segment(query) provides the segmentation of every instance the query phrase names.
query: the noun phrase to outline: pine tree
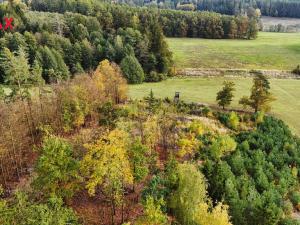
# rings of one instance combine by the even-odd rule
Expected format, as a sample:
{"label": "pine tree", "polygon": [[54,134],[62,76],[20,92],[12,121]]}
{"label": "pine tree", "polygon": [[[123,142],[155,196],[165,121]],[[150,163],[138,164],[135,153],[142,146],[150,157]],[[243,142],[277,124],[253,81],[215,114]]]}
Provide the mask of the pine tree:
{"label": "pine tree", "polygon": [[153,89],[151,89],[149,94],[150,95],[145,98],[145,101],[147,104],[146,108],[149,112],[150,113],[154,114],[159,108],[160,106],[160,102],[158,98],[157,100],[154,96],[154,94],[152,90]]}
{"label": "pine tree", "polygon": [[270,103],[276,99],[273,96],[270,92],[270,84],[267,78],[263,75],[259,73],[260,74],[256,74],[255,78],[253,80],[253,85],[251,89],[251,94],[248,103],[255,111],[255,112],[259,111],[263,111],[266,112],[270,110]]}
{"label": "pine tree", "polygon": [[250,101],[252,102],[252,106],[255,110],[255,112],[262,109],[267,109],[269,106],[269,102],[274,100],[270,92],[269,93],[270,88],[270,84],[266,77],[264,75],[260,74],[257,74],[253,81],[253,85],[251,91]]}
{"label": "pine tree", "polygon": [[232,82],[225,81],[223,89],[217,93],[217,95],[216,100],[218,101],[218,105],[223,107],[224,110],[226,106],[229,106],[232,101],[233,97],[234,97],[233,92],[234,91],[235,91],[234,85],[236,85]]}

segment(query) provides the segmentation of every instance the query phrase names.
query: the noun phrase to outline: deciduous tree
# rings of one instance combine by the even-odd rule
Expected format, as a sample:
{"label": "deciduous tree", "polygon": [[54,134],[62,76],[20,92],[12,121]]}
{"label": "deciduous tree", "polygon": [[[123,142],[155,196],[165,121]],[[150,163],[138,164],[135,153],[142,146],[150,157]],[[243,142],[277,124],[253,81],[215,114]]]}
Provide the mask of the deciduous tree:
{"label": "deciduous tree", "polygon": [[127,90],[127,85],[126,81],[123,77],[121,72],[118,66],[109,62],[108,60],[102,60],[94,73],[93,77],[99,89],[103,91],[104,94],[108,101],[110,101],[114,103],[118,103],[122,102],[126,100]]}
{"label": "deciduous tree", "polygon": [[113,224],[116,206],[122,203],[125,185],[133,185],[133,177],[128,156],[128,138],[126,133],[117,129],[103,135],[95,144],[87,144],[85,145],[87,152],[82,161],[81,164],[82,171],[86,178],[86,188],[91,196],[95,195],[97,187],[102,187],[104,192],[111,202],[112,215],[112,222]]}

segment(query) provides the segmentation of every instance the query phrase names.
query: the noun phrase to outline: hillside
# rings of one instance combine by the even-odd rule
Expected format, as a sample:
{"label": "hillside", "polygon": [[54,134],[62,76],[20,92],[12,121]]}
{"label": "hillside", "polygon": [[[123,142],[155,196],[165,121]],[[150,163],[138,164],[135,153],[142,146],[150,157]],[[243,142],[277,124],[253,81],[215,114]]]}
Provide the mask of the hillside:
{"label": "hillside", "polygon": [[[97,0],[36,0],[28,1],[10,0],[0,4],[0,225],[299,225],[300,199],[300,138],[296,135],[300,132],[299,115],[299,79],[300,65],[288,79],[276,79],[259,70],[245,71],[250,68],[272,69],[281,75],[283,70],[288,73],[298,65],[299,34],[272,34],[260,33],[258,39],[259,12],[241,2],[238,15],[226,15],[213,12],[190,12],[152,7],[131,7],[136,3],[120,4],[116,1],[108,2]],[[183,76],[188,67],[220,72],[207,78]],[[238,73],[233,76],[232,72],[241,69],[252,77],[241,78]],[[218,68],[229,68],[230,75]],[[285,1],[282,8],[290,5],[291,1]],[[168,1],[157,3],[162,7]],[[207,0],[214,4],[220,0]],[[278,8],[279,0],[274,6]]]}

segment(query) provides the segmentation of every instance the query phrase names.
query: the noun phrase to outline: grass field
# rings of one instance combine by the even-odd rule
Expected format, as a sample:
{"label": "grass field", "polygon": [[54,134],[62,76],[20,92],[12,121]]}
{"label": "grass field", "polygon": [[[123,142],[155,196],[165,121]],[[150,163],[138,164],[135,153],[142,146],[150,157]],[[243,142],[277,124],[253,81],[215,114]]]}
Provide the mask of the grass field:
{"label": "grass field", "polygon": [[[132,99],[141,98],[149,94],[150,90],[152,89],[156,97],[169,97],[173,98],[175,91],[179,91],[181,94],[181,99],[188,101],[215,104],[216,93],[221,89],[224,79],[234,81],[236,84],[236,89],[235,98],[233,104],[234,108],[238,106],[239,97],[246,95],[249,96],[252,79],[248,78],[228,78],[216,77],[214,78],[183,78],[171,79],[158,83],[146,83],[139,85],[131,85],[129,89],[130,96]],[[271,88],[273,93],[277,99],[273,104],[272,113],[286,122],[296,134],[300,135],[300,118],[299,120],[300,112],[300,80],[284,79],[271,79]]]}
{"label": "grass field", "polygon": [[223,68],[246,69],[267,69],[290,70],[294,69],[300,62],[300,33],[280,33],[260,32],[256,40],[220,40],[184,38],[168,38],[167,41],[173,54],[176,67],[181,68]]}

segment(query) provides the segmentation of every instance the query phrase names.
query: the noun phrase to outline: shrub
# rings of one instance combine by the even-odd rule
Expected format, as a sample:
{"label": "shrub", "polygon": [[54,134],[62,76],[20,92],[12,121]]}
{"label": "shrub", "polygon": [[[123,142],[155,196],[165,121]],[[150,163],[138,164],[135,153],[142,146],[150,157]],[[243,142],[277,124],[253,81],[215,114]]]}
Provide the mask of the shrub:
{"label": "shrub", "polygon": [[251,118],[252,117],[248,114],[246,113],[242,115],[242,121],[245,122],[250,122]]}
{"label": "shrub", "polygon": [[291,72],[298,75],[300,75],[300,65],[299,65]]}
{"label": "shrub", "polygon": [[256,124],[260,124],[263,123],[264,119],[264,114],[265,116],[264,112],[260,111],[261,112],[257,112],[255,115],[255,120]]}
{"label": "shrub", "polygon": [[286,200],[283,205],[283,208],[285,215],[291,215],[293,211],[293,205],[291,201],[290,200]]}
{"label": "shrub", "polygon": [[300,204],[300,193],[298,192],[293,192],[291,195],[290,199],[291,201],[295,207]]}
{"label": "shrub", "polygon": [[166,75],[162,73],[158,73],[155,71],[151,71],[150,74],[146,74],[146,82],[158,82],[166,79],[167,77]]}
{"label": "shrub", "polygon": [[233,128],[231,129],[237,130],[237,129],[239,125],[239,119],[238,115],[234,112],[231,112],[229,115],[228,123],[227,124],[229,128]]}
{"label": "shrub", "polygon": [[280,225],[300,225],[300,222],[296,219],[290,218],[286,218],[282,220],[279,224]]}
{"label": "shrub", "polygon": [[121,108],[116,107],[118,106],[114,106],[111,102],[107,102],[98,108],[99,118],[99,124],[101,125],[108,126],[112,128],[114,128],[116,124],[116,122],[119,117],[126,116],[128,115],[128,110]]}
{"label": "shrub", "polygon": [[207,116],[211,113],[211,109],[207,107],[204,107],[202,110],[202,114],[205,116]]}
{"label": "shrub", "polygon": [[213,158],[218,159],[236,150],[237,144],[234,139],[233,140],[230,136],[226,135],[227,136],[221,136],[214,141],[210,148],[210,153]]}
{"label": "shrub", "polygon": [[12,200],[10,205],[6,204],[2,205],[0,200],[0,224],[4,225],[13,224],[23,225],[36,224],[43,224],[54,225],[61,224],[78,225],[80,224],[77,217],[75,213],[72,209],[65,206],[63,200],[55,196],[51,197],[46,201],[37,203],[30,200],[28,194],[21,192],[16,192],[13,197],[13,202]]}
{"label": "shrub", "polygon": [[144,209],[144,215],[139,218],[138,219],[135,223],[136,225],[153,224],[162,225],[166,225],[170,224],[168,221],[168,217],[164,214],[161,208],[162,208],[165,204],[162,198],[160,201],[155,201],[154,197],[148,196],[145,202]]}
{"label": "shrub", "polygon": [[225,113],[218,112],[215,114],[219,121],[223,124],[227,126],[229,119],[229,114]]}

